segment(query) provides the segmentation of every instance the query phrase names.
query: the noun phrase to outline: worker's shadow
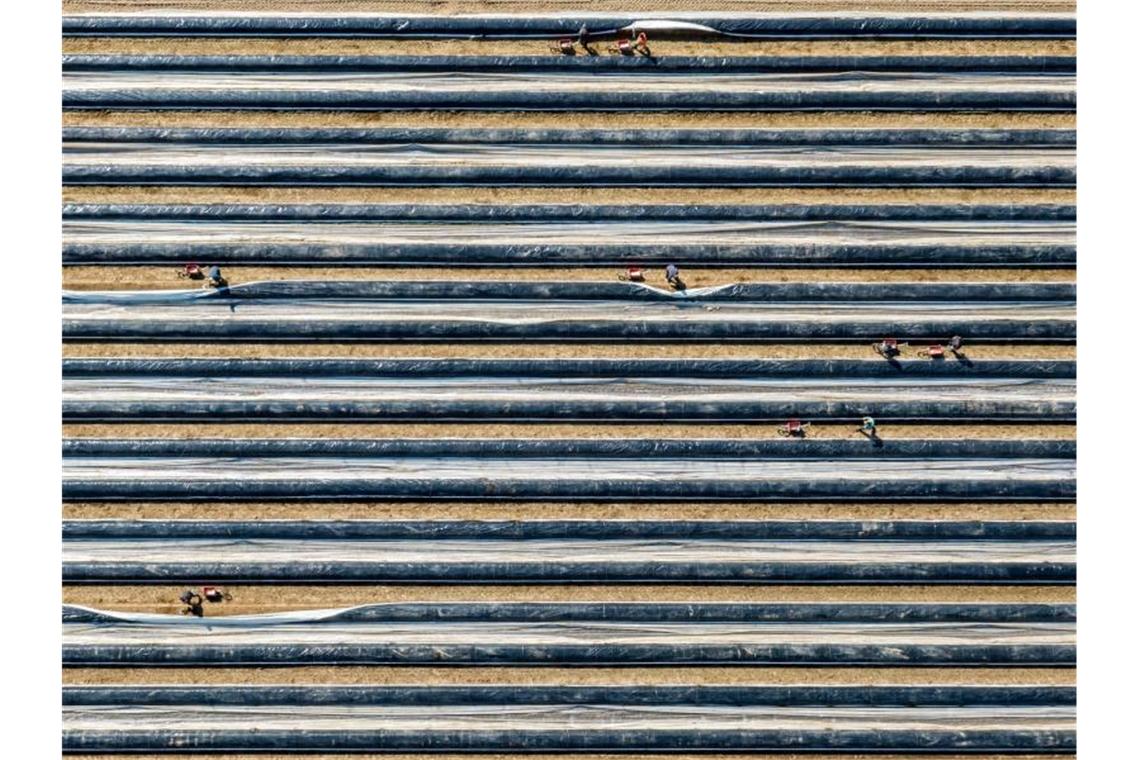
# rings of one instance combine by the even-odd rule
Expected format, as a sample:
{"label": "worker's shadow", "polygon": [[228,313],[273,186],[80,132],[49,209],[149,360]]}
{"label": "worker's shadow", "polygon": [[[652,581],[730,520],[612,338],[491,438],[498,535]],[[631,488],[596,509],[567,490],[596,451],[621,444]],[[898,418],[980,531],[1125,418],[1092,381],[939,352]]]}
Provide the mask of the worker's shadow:
{"label": "worker's shadow", "polygon": [[597,57],[599,53],[596,47],[586,43],[582,43],[583,48],[587,55]]}
{"label": "worker's shadow", "polygon": [[951,350],[952,354],[957,361],[967,367],[973,367],[974,363],[964,352]]}
{"label": "worker's shadow", "polygon": [[872,445],[876,448],[881,448],[884,444],[883,440],[878,436],[877,432],[873,431],[869,432],[864,430],[860,430],[859,433],[869,440]]}

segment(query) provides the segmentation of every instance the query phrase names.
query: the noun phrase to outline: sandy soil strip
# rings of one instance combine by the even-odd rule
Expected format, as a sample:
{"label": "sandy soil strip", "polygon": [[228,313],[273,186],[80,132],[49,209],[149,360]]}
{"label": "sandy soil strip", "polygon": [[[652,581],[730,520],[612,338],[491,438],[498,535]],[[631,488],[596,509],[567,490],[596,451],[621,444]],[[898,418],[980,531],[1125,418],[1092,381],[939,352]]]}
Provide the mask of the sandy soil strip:
{"label": "sandy soil strip", "polygon": [[408,12],[442,15],[489,13],[514,13],[680,11],[786,12],[829,11],[967,12],[974,11],[1075,12],[1075,3],[1070,0],[701,0],[422,0],[418,2],[405,0],[63,0],[64,14],[91,12],[167,12],[175,10],[290,12],[319,12],[324,11],[389,13]]}
{"label": "sandy soil strip", "polygon": [[347,684],[372,685],[604,685],[716,685],[720,684],[795,685],[863,684],[868,685],[1074,685],[1076,669],[1056,668],[896,668],[712,667],[561,668],[557,667],[466,667],[458,668],[361,666],[343,667],[301,666],[297,667],[177,668],[64,668],[64,684],[251,684]]}
{"label": "sandy soil strip", "polygon": [[[441,40],[435,41],[380,39],[364,40],[334,39],[180,38],[85,38],[63,39],[64,54],[105,55],[266,55],[487,56],[553,56],[549,40],[504,41],[494,40]],[[664,39],[651,41],[651,52],[656,57],[677,56],[888,56],[892,55],[937,56],[942,55],[965,56],[1001,55],[1022,56],[1076,56],[1076,42],[1071,40],[943,40],[744,41],[738,42],[701,40],[693,41]],[[600,55],[609,55],[614,42],[605,40],[591,46]]]}
{"label": "sandy soil strip", "polygon": [[915,504],[769,503],[667,503],[625,504],[508,502],[504,503],[446,502],[327,502],[297,503],[267,502],[235,503],[74,502],[62,505],[63,519],[170,519],[291,520],[314,519],[415,520],[639,520],[666,519],[689,520],[910,520],[1076,520],[1076,510],[1072,503]]}
{"label": "sandy soil strip", "polygon": [[[496,586],[400,586],[272,585],[268,586],[227,586],[234,600],[209,606],[206,612],[211,616],[308,609],[331,609],[367,604],[399,602],[634,602],[651,600],[658,602],[845,602],[888,603],[892,602],[941,603],[1073,603],[1077,595],[1074,586],[790,586],[659,586],[652,585]],[[176,613],[182,608],[176,599],[182,588],[171,584],[155,586],[133,585],[63,586],[63,602],[106,610]]]}
{"label": "sandy soil strip", "polygon": [[[63,345],[63,357],[204,358],[295,358],[310,357],[363,358],[526,358],[530,359],[545,358],[724,358],[747,359],[840,358],[871,359],[875,356],[867,344],[692,344],[658,343],[636,344],[561,344],[528,342],[520,344],[473,343],[468,344],[364,343],[321,343],[299,344],[245,343],[230,344],[208,343],[122,343],[76,342]],[[971,359],[1015,359],[1076,360],[1076,348],[1070,345],[994,344],[967,347],[966,352]]]}
{"label": "sandy soil strip", "polygon": [[[388,423],[294,423],[246,424],[236,422],[217,424],[188,423],[160,424],[149,423],[65,424],[63,430],[64,437],[146,437],[188,439],[222,437],[277,438],[296,437],[331,438],[578,438],[599,439],[622,438],[682,439],[703,438],[769,438],[777,435],[774,423],[738,424],[692,423],[465,423],[428,422]],[[892,440],[915,438],[958,439],[1075,439],[1076,425],[1036,423],[1016,424],[888,424],[882,426],[881,435]],[[858,435],[853,425],[814,423],[807,434],[814,439],[847,439]]]}
{"label": "sandy soil strip", "polygon": [[998,203],[1021,204],[1076,204],[1075,191],[1066,189],[976,189],[898,188],[894,189],[732,188],[645,188],[633,190],[626,188],[315,188],[79,186],[63,188],[62,199],[64,203],[143,203],[160,204],[183,203],[283,203],[393,203],[540,204],[765,204],[979,204]]}
{"label": "sandy soil strip", "polygon": [[683,112],[640,113],[633,119],[625,112],[501,112],[397,111],[354,112],[342,111],[244,111],[88,111],[63,113],[64,126],[140,126],[154,127],[197,126],[240,127],[411,127],[488,128],[492,127],[649,129],[654,128],[848,128],[868,127],[889,128],[1075,128],[1075,113],[972,112]]}
{"label": "sandy soil strip", "polygon": [[[1076,269],[840,269],[694,268],[684,267],[683,275],[689,288],[695,288],[740,283],[817,282],[887,282],[910,283],[946,282],[1076,282]],[[612,281],[621,270],[616,267],[594,268],[563,268],[555,265],[531,268],[411,267],[320,267],[224,266],[224,273],[231,284],[269,280],[371,280],[578,281],[589,282]],[[64,266],[63,271],[63,288],[78,290],[137,290],[187,287],[187,281],[178,278],[176,268],[157,266]],[[649,285],[666,288],[663,269],[654,268],[646,278]]]}

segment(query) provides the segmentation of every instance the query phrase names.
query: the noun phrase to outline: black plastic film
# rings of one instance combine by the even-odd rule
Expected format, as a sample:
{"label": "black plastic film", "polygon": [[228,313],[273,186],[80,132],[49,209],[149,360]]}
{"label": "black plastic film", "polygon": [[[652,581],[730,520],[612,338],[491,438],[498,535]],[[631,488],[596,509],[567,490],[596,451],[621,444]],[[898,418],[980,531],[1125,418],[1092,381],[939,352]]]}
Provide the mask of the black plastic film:
{"label": "black plastic film", "polygon": [[530,71],[560,73],[583,71],[614,73],[630,71],[689,72],[867,72],[960,71],[969,72],[1076,73],[1076,58],[1070,56],[770,56],[719,57],[695,56],[648,57],[586,56],[320,56],[64,55],[62,71],[193,71],[256,72],[335,71],[339,73],[353,73],[369,71],[436,72],[461,71]]}
{"label": "black plastic film", "polygon": [[967,39],[991,38],[1070,39],[1076,36],[1076,20],[1071,14],[1009,15],[976,14],[934,15],[813,14],[791,15],[744,15],[650,14],[636,17],[582,14],[536,16],[514,15],[448,16],[322,15],[296,16],[212,15],[75,15],[63,17],[63,36],[115,36],[356,37],[520,37],[576,36],[583,25],[596,37],[609,37],[626,28],[689,36],[720,35],[775,39],[786,38],[819,39],[873,37]]}

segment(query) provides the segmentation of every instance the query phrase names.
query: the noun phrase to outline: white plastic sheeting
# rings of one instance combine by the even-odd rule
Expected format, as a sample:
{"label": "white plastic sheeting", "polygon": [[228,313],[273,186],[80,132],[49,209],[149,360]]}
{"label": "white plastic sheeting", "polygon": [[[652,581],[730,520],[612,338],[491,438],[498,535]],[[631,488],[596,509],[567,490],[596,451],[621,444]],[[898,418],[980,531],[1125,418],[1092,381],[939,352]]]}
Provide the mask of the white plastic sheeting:
{"label": "white plastic sheeting", "polygon": [[953,72],[878,73],[866,72],[824,73],[703,73],[685,72],[671,75],[645,71],[625,72],[445,72],[273,72],[159,71],[104,70],[98,71],[64,71],[63,82],[65,94],[129,90],[143,94],[173,90],[200,91],[263,92],[268,91],[333,93],[337,92],[418,93],[515,93],[598,92],[608,90],[633,90],[644,94],[661,92],[756,93],[808,91],[815,93],[854,91],[865,93],[1073,92],[1076,77],[1062,74],[1030,75]]}
{"label": "white plastic sheeting", "polygon": [[370,481],[380,484],[387,482],[498,481],[556,482],[569,481],[623,481],[629,483],[686,482],[712,483],[766,481],[813,482],[819,480],[841,478],[848,482],[919,481],[929,483],[934,494],[940,481],[1051,481],[1074,479],[1076,461],[1067,459],[854,459],[832,460],[798,459],[683,459],[653,458],[632,463],[628,460],[584,457],[569,459],[504,459],[468,457],[394,457],[378,459],[322,457],[295,458],[285,457],[186,458],[176,457],[67,457],[63,466],[63,480],[110,483],[199,482],[214,484],[296,480],[301,493],[305,482]]}
{"label": "white plastic sheeting", "polygon": [[381,410],[384,404],[453,402],[589,404],[638,400],[662,404],[681,402],[716,404],[776,402],[801,403],[847,402],[874,405],[889,402],[1042,402],[1075,403],[1075,379],[1007,378],[898,378],[756,379],[583,377],[579,378],[454,376],[450,377],[200,377],[110,376],[64,379],[63,403],[142,402],[177,404],[239,402],[283,402],[300,404],[326,402],[376,403]]}
{"label": "white plastic sheeting", "polygon": [[396,223],[246,222],[204,221],[89,220],[64,222],[64,243],[79,245],[177,245],[181,244],[246,245],[378,245],[425,244],[544,245],[561,244],[622,245],[663,242],[673,245],[812,245],[816,246],[897,245],[929,246],[934,245],[988,246],[997,245],[1075,245],[1075,224],[1064,222],[775,222],[709,221],[700,222],[662,221],[647,222],[611,221],[500,224],[418,222]]}
{"label": "white plastic sheeting", "polygon": [[361,646],[483,645],[548,647],[569,645],[590,646],[690,645],[731,646],[1075,646],[1076,636],[1075,623],[915,623],[907,624],[803,623],[799,624],[657,623],[622,623],[591,621],[573,621],[552,623],[488,622],[259,624],[252,619],[244,623],[181,625],[173,623],[138,624],[65,624],[62,644],[69,647],[115,646],[310,646],[314,647]]}
{"label": "white plastic sheeting", "polygon": [[63,563],[205,563],[273,564],[300,561],[319,563],[396,565],[414,563],[516,563],[520,564],[641,562],[659,564],[735,563],[924,563],[957,564],[1002,563],[1063,564],[1076,562],[1074,541],[774,541],[752,540],[454,540],[372,540],[196,539],[174,538],[170,539],[65,541]]}
{"label": "white plastic sheeting", "polygon": [[[107,321],[147,323],[164,322],[205,324],[216,322],[341,322],[350,324],[420,321],[434,323],[457,322],[524,325],[536,325],[579,321],[663,323],[689,322],[762,324],[775,321],[806,323],[881,323],[885,321],[923,322],[933,320],[948,320],[966,327],[996,320],[1027,322],[1076,319],[1074,301],[949,302],[782,302],[764,303],[636,302],[628,300],[460,300],[264,299],[199,298],[205,291],[153,291],[145,293],[120,292],[118,304],[100,292],[84,304],[81,293],[67,293],[63,311],[64,321],[78,323]],[[171,303],[183,293],[186,298]]]}
{"label": "white plastic sheeting", "polygon": [[671,167],[722,169],[817,167],[822,168],[909,168],[932,167],[961,169],[980,168],[1058,168],[1075,171],[1075,151],[1071,149],[1025,148],[980,148],[818,147],[785,148],[775,147],[705,146],[503,145],[438,144],[429,145],[351,144],[273,145],[185,145],[160,143],[85,142],[64,144],[64,168],[112,165],[118,167],[182,167],[204,165],[231,168],[266,167],[440,167],[553,167],[643,169],[650,167]]}
{"label": "white plastic sheeting", "polygon": [[160,730],[201,731],[396,731],[433,733],[448,731],[507,730],[531,732],[656,731],[808,730],[909,731],[1075,731],[1075,706],[929,707],[793,707],[742,705],[439,705],[417,706],[379,705],[296,705],[274,706],[196,705],[89,705],[64,707],[63,730],[141,732]]}

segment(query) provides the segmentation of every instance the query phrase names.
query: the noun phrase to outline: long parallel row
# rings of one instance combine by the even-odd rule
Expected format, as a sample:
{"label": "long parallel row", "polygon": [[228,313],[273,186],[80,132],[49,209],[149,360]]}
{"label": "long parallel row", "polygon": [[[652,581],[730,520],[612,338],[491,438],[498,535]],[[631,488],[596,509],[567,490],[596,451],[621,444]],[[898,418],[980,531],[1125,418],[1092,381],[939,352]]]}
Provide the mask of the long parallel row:
{"label": "long parallel row", "polygon": [[412,204],[396,205],[255,205],[69,204],[64,206],[64,264],[177,264],[190,260],[208,260],[219,264],[483,266],[499,264],[540,266],[654,264],[764,266],[1063,266],[1075,264],[1075,207],[1052,204],[975,206],[869,205],[614,205],[600,206],[522,205],[501,206]]}

